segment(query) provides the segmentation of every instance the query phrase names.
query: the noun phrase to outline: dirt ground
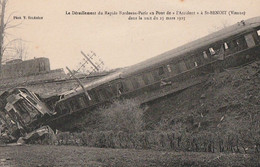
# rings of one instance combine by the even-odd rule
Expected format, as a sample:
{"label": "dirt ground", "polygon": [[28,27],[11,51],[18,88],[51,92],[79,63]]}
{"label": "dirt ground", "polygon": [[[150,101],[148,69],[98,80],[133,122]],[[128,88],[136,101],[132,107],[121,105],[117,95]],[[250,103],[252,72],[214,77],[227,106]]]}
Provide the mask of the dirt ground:
{"label": "dirt ground", "polygon": [[14,167],[40,166],[88,166],[92,167],[99,166],[260,166],[260,155],[240,154],[214,153],[205,153],[183,152],[174,152],[145,150],[123,149],[115,149],[95,148],[72,146],[57,146],[29,145],[24,146],[10,146],[0,147],[0,167]]}

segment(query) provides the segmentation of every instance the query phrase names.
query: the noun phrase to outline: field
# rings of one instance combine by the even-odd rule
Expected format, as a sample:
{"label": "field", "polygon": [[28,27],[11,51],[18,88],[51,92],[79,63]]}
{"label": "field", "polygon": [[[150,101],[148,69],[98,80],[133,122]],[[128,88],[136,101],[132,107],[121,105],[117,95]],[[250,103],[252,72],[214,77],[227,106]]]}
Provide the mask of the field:
{"label": "field", "polygon": [[190,166],[224,166],[259,166],[259,155],[222,153],[206,153],[184,152],[157,151],[149,150],[121,149],[112,149],[69,146],[53,146],[31,145],[25,146],[0,147],[0,167],[26,167],[30,166],[34,167],[61,166],[63,167],[68,166],[87,166],[91,167],[104,166],[138,166],[142,167],[149,166]]}

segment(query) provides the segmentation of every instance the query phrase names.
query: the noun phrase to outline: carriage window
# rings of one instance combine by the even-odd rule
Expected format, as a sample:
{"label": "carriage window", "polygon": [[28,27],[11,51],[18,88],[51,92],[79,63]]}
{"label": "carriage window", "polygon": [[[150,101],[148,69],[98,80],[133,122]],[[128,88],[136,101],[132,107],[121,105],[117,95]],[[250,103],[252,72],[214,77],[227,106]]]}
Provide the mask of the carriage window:
{"label": "carriage window", "polygon": [[260,38],[260,30],[257,30],[257,33]]}
{"label": "carriage window", "polygon": [[28,96],[26,97],[32,104],[37,105],[37,103],[30,97]]}
{"label": "carriage window", "polygon": [[63,103],[60,103],[59,107],[61,112],[65,113],[69,111],[69,107],[68,106],[66,103],[62,102]]}
{"label": "carriage window", "polygon": [[231,48],[238,48],[238,44],[236,40],[234,40],[230,42],[231,46]]}
{"label": "carriage window", "polygon": [[85,107],[86,104],[83,97],[79,97],[78,100],[79,104],[81,108]]}
{"label": "carriage window", "polygon": [[107,85],[104,89],[104,91],[105,91],[107,96],[110,97],[112,97],[114,95],[112,90],[111,85]]}
{"label": "carriage window", "polygon": [[144,82],[147,86],[149,84],[149,80],[148,79],[147,74],[143,74],[142,77],[144,81]]}
{"label": "carriage window", "polygon": [[94,101],[98,101],[98,98],[96,93],[95,90],[90,90],[92,91],[88,91],[89,95],[91,96]]}
{"label": "carriage window", "polygon": [[253,37],[252,34],[248,34],[244,36],[246,37],[245,38],[247,45],[249,48],[255,46],[255,42]]}
{"label": "carriage window", "polygon": [[15,104],[16,105],[14,106],[19,108],[19,111],[24,112],[29,112],[27,113],[33,116],[33,117],[37,115],[38,114],[38,110],[32,105],[26,101],[25,100],[21,100],[21,101]]}
{"label": "carriage window", "polygon": [[180,74],[180,72],[177,67],[177,64],[171,64],[171,68],[174,75],[177,75],[179,72]]}
{"label": "carriage window", "polygon": [[80,108],[80,106],[78,102],[74,99],[73,98],[70,102],[70,104],[73,110],[81,109]]}
{"label": "carriage window", "polygon": [[124,82],[125,87],[126,91],[130,91],[134,89],[132,84],[130,80],[128,79],[127,78]]}
{"label": "carriage window", "polygon": [[256,44],[259,44],[260,42],[259,33],[258,35],[257,31],[256,31],[252,33],[252,35]]}
{"label": "carriage window", "polygon": [[118,84],[117,82],[117,88],[119,96],[120,95],[123,93],[124,89],[123,85],[120,81]]}
{"label": "carriage window", "polygon": [[225,50],[227,50],[229,48],[227,43],[225,41],[224,46]]}
{"label": "carriage window", "polygon": [[167,66],[168,71],[171,72],[172,72],[169,64]]}
{"label": "carriage window", "polygon": [[160,67],[158,73],[159,75],[163,75],[164,73],[163,67]]}
{"label": "carriage window", "polygon": [[110,86],[113,93],[113,95],[115,95],[116,97],[117,93],[117,89],[115,83],[111,83],[111,85]]}
{"label": "carriage window", "polygon": [[17,121],[17,117],[15,113],[14,109],[11,109],[9,112],[10,115],[13,120]]}
{"label": "carriage window", "polygon": [[142,77],[143,76],[139,76],[136,78],[138,82],[141,87],[146,85],[145,84],[145,83]]}
{"label": "carriage window", "polygon": [[215,54],[215,52],[213,48],[209,48],[210,54],[213,55]]}
{"label": "carriage window", "polygon": [[112,97],[111,91],[109,86],[108,88],[107,86],[102,89],[105,96],[108,98]]}
{"label": "carriage window", "polygon": [[156,68],[153,72],[152,70],[152,74],[155,81],[160,80],[160,77],[159,77],[157,69]]}
{"label": "carriage window", "polygon": [[195,61],[196,61],[198,66],[202,64],[203,64],[203,56],[201,56],[198,52],[195,57]]}
{"label": "carriage window", "polygon": [[155,82],[154,81],[153,75],[149,72],[150,73],[145,74],[147,77],[149,83]]}
{"label": "carriage window", "polygon": [[189,57],[191,58],[185,59],[184,63],[185,61],[185,66],[189,69],[193,68],[194,66],[192,58],[193,57]]}
{"label": "carriage window", "polygon": [[54,110],[58,113],[61,113],[63,111],[62,106],[63,105],[59,105],[55,106],[58,107]]}
{"label": "carriage window", "polygon": [[[14,106],[16,114],[17,113],[22,117],[23,121],[25,121],[27,124],[29,122],[31,117],[30,113],[31,113],[35,116],[36,115],[31,112],[27,110],[21,105],[19,103],[15,103]],[[33,109],[32,110],[33,112]]]}
{"label": "carriage window", "polygon": [[244,37],[241,37],[237,39],[236,41],[237,47],[238,45],[239,50],[247,48],[247,45]]}
{"label": "carriage window", "polygon": [[207,51],[203,51],[203,56],[206,60],[208,57],[208,56],[206,52]]}
{"label": "carriage window", "polygon": [[185,59],[185,63],[187,68],[190,69],[191,69],[198,66],[198,62],[200,61],[198,56],[196,54],[192,54],[189,58]]}
{"label": "carriage window", "polygon": [[136,89],[140,86],[135,77],[134,76],[131,80],[132,83],[135,89]]}
{"label": "carriage window", "polygon": [[94,95],[97,102],[100,102],[101,99],[100,98],[99,93],[97,89],[96,88],[93,92],[93,96]]}
{"label": "carriage window", "polygon": [[187,70],[187,68],[184,61],[180,61],[178,64],[178,65],[180,72],[183,72]]}
{"label": "carriage window", "polygon": [[98,93],[99,99],[102,101],[106,99],[106,97],[105,92],[101,89],[97,91]]}

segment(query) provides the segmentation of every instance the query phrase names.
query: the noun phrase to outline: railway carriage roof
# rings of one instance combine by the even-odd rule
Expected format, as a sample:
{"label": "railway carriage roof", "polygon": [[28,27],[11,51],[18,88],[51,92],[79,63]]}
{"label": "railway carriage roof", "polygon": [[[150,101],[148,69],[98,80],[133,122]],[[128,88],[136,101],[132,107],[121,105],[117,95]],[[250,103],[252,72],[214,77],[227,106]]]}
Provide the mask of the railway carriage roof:
{"label": "railway carriage roof", "polygon": [[[97,86],[101,85],[110,81],[111,81],[121,78],[121,74],[122,74],[121,70],[118,71],[106,76],[94,81],[89,83],[85,85],[84,86],[85,89],[88,90],[89,90]],[[79,91],[82,89],[80,88],[79,88],[75,91]]]}
{"label": "railway carriage roof", "polygon": [[[89,83],[84,85],[85,90],[91,90],[91,89],[103,84],[107,83],[107,82],[115,80],[121,78],[122,70],[122,69],[118,71],[103,77],[99,79],[93,81]],[[78,89],[72,90],[71,90],[64,92],[63,93],[64,96],[69,97],[72,95],[82,92],[82,88],[80,87],[76,88]]]}
{"label": "railway carriage roof", "polygon": [[125,77],[140,70],[145,69],[156,64],[159,64],[168,60],[174,57],[177,57],[184,54],[200,48],[205,46],[209,46],[211,44],[216,42],[246,31],[246,30],[260,26],[260,15],[259,17],[255,17],[244,21],[239,22],[233,25],[213,33],[181,46],[151,58],[137,64],[131,66],[127,68],[122,76]]}
{"label": "railway carriage roof", "polygon": [[[255,17],[244,21],[239,22],[233,25],[216,32],[186,44],[176,48],[168,51],[157,56],[151,58],[139,63],[120,70],[116,72],[97,80],[84,85],[85,90],[90,90],[93,88],[103,84],[117,79],[126,77],[132,74],[146,69],[151,66],[165,62],[170,59],[180,56],[184,54],[203,47],[208,46],[213,43],[244,32],[249,29],[254,28],[260,26],[260,15],[259,17]],[[82,91],[82,90],[81,86],[74,91],[74,90],[67,92],[64,93],[65,96],[69,96],[75,93],[78,93]]]}

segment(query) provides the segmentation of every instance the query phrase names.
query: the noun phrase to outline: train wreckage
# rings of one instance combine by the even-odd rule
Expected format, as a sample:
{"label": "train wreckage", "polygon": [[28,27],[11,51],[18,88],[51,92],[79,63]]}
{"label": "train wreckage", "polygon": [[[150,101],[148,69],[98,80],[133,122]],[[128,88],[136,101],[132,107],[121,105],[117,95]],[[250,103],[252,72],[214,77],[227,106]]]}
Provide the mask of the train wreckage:
{"label": "train wreckage", "polygon": [[[39,96],[32,92],[24,88],[16,88],[9,91],[6,91],[0,95],[0,112],[1,130],[1,134],[11,141],[16,140],[20,137],[23,136],[32,136],[31,132],[32,132],[39,127],[39,122],[43,122],[45,118],[55,114],[53,111],[49,110],[47,106],[42,101]],[[38,130],[34,132],[41,132],[46,131],[42,134],[50,132],[47,126],[46,127],[42,127]]]}
{"label": "train wreckage", "polygon": [[[131,98],[146,95],[146,99],[140,103],[145,103],[153,100],[182,90],[201,82],[200,77],[209,73],[245,64],[259,59],[260,51],[260,17],[256,17],[241,22],[174,49],[135,65],[122,69],[100,79],[91,82],[76,89],[58,94],[47,98],[43,98],[36,94],[24,88],[16,88],[5,92],[0,95],[0,119],[2,123],[2,132],[17,140],[21,136],[25,136],[45,125],[49,125],[53,127],[54,122],[72,114],[91,111],[94,108],[112,101],[119,98]],[[165,92],[160,94],[161,89]]]}

